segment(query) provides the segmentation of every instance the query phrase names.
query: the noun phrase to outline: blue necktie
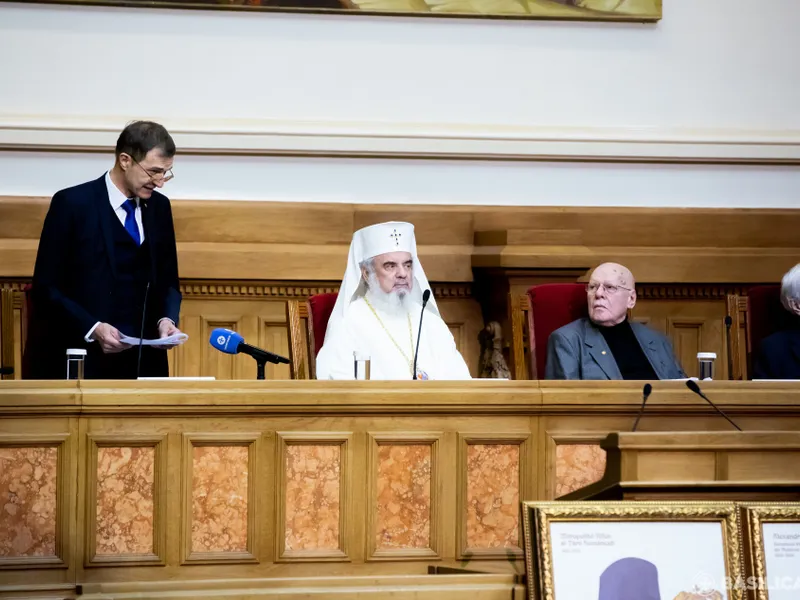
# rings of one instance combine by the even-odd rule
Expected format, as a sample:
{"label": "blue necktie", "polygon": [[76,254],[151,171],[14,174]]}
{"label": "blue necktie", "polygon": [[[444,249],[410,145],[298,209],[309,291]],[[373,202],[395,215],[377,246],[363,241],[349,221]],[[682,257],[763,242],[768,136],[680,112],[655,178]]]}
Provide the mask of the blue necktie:
{"label": "blue necktie", "polygon": [[125,229],[131,236],[138,246],[141,242],[139,230],[135,217],[136,204],[136,200],[130,197],[122,206],[126,212],[126,216],[124,224]]}

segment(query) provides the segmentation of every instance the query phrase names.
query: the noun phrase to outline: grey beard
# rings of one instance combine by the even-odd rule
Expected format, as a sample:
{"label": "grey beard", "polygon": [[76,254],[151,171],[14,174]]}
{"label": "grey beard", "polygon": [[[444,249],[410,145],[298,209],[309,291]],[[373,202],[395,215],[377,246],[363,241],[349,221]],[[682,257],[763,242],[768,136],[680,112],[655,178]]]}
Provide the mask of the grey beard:
{"label": "grey beard", "polygon": [[384,292],[381,288],[374,273],[369,275],[369,284],[366,292],[366,296],[376,309],[391,315],[400,316],[405,315],[408,311],[408,302],[410,294],[407,290],[399,291]]}

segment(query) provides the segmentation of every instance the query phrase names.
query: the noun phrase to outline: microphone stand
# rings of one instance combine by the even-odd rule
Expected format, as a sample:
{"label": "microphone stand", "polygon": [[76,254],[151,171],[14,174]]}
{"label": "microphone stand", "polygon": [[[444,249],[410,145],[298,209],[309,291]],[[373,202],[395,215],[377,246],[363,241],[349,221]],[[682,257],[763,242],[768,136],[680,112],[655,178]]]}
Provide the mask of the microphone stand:
{"label": "microphone stand", "polygon": [[417,341],[414,357],[412,376],[412,380],[417,380],[417,364],[422,325],[424,314],[425,308],[430,298],[431,293],[429,289],[423,293],[422,311],[421,310]]}
{"label": "microphone stand", "polygon": [[143,306],[139,340],[137,364],[137,370],[136,375],[138,380],[140,374],[141,363],[143,344],[143,340],[145,323],[147,302],[150,285],[150,283],[148,280],[144,296],[144,301]]}

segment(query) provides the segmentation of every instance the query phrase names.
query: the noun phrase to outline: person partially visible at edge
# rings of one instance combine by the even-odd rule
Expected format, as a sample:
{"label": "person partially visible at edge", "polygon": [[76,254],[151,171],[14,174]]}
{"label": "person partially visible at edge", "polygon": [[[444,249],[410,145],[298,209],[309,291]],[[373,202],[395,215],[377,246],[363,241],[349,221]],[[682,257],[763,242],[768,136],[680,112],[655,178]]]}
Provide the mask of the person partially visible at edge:
{"label": "person partially visible at edge", "polygon": [[786,327],[781,331],[774,333],[763,340],[758,348],[754,364],[753,379],[800,379],[800,262],[785,274],[782,280],[780,297],[783,308],[788,312]]}
{"label": "person partially visible at edge", "polygon": [[579,319],[553,332],[547,343],[546,379],[601,380],[644,380],[685,378],[685,374],[667,337],[639,323],[628,321],[627,314],[636,304],[635,280],[629,269],[617,263],[603,263],[594,270],[586,287],[589,317]]}
{"label": "person partially visible at edge", "polygon": [[33,279],[34,322],[31,343],[33,378],[65,378],[65,351],[69,348],[86,348],[85,378],[131,379],[137,376],[168,376],[167,354],[164,349],[143,346],[140,364],[138,350],[121,341],[121,335],[139,338],[143,325],[145,338],[163,338],[179,333],[178,321],[181,302],[175,236],[169,199],[158,191],[173,178],[172,168],[176,149],[173,139],[162,125],[147,121],[135,121],[126,126],[117,140],[114,166],[97,179],[58,191],[52,198],[40,238]]}

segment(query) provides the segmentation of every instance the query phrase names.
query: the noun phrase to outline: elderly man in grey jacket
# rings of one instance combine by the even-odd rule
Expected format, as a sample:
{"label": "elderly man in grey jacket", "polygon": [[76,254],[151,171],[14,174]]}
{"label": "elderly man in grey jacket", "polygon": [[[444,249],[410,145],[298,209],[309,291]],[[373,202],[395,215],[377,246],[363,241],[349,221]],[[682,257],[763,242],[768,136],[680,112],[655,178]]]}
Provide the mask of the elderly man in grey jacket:
{"label": "elderly man in grey jacket", "polygon": [[604,263],[594,270],[586,287],[589,317],[577,320],[553,332],[548,340],[547,351],[546,379],[604,380],[636,380],[677,379],[686,377],[667,337],[638,323],[628,321],[626,313],[636,305],[635,282],[632,273],[624,266],[614,263]]}

